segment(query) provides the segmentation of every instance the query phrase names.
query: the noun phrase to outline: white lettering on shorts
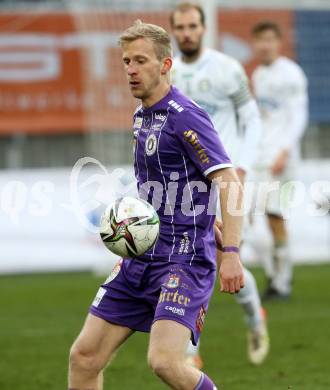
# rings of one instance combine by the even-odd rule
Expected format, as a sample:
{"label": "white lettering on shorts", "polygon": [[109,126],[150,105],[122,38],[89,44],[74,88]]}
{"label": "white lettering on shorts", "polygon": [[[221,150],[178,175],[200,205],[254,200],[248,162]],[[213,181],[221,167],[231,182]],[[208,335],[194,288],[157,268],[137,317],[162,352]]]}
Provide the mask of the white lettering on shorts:
{"label": "white lettering on shorts", "polygon": [[184,316],[185,314],[185,310],[184,308],[180,308],[169,306],[165,306],[165,310],[171,311],[174,314],[181,315],[179,316]]}
{"label": "white lettering on shorts", "polygon": [[106,289],[105,289],[101,287],[100,287],[96,295],[92,304],[94,307],[98,307],[98,306],[100,303],[102,299],[106,292]]}

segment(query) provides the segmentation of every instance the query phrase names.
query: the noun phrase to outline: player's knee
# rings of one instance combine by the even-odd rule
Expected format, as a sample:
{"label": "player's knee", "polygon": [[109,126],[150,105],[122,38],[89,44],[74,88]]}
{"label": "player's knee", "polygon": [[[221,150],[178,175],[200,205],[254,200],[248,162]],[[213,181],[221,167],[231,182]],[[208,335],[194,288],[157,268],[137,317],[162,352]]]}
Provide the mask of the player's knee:
{"label": "player's knee", "polygon": [[103,365],[101,361],[95,353],[84,348],[78,344],[74,343],[70,350],[69,358],[69,362],[70,370],[76,370],[88,372],[95,374],[95,375],[102,371],[104,365]]}
{"label": "player's knee", "polygon": [[163,352],[156,352],[148,355],[148,363],[150,367],[155,374],[161,378],[165,378],[172,376],[173,374],[176,370],[177,365],[177,361],[173,355],[169,353]]}

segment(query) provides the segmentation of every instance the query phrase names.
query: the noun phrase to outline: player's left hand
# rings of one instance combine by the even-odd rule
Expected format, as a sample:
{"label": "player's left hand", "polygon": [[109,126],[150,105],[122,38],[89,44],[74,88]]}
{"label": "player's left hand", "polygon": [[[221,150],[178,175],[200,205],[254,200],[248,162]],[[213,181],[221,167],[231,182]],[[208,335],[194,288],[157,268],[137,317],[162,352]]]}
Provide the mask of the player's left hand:
{"label": "player's left hand", "polygon": [[289,154],[288,150],[282,150],[278,156],[277,157],[271,168],[272,174],[275,175],[279,175],[283,172],[287,165]]}
{"label": "player's left hand", "polygon": [[232,252],[226,252],[222,254],[222,258],[221,262],[219,275],[221,288],[220,291],[230,293],[232,294],[237,293],[241,290],[240,289],[244,287],[244,280],[243,267],[240,260],[238,253]]}

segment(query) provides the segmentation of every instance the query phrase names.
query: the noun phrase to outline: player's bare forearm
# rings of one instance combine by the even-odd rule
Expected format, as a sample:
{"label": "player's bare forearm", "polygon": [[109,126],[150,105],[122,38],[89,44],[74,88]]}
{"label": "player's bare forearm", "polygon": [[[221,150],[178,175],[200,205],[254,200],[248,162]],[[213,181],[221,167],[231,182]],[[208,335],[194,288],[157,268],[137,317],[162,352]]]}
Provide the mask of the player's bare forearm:
{"label": "player's bare forearm", "polygon": [[240,260],[238,250],[240,244],[243,213],[242,205],[243,203],[243,188],[237,175],[236,171],[232,168],[229,168],[217,171],[210,174],[209,178],[218,184],[220,192],[221,209],[223,226],[222,233],[222,244],[224,252],[222,256],[220,268],[220,277],[221,291],[232,293],[238,292],[244,285],[243,269]]}
{"label": "player's bare forearm", "polygon": [[232,246],[239,247],[240,243],[243,214],[242,203],[243,205],[243,187],[234,168],[227,168],[218,171],[212,172],[209,177],[210,179],[218,184],[220,194],[221,210],[223,228],[222,237],[222,246]]}

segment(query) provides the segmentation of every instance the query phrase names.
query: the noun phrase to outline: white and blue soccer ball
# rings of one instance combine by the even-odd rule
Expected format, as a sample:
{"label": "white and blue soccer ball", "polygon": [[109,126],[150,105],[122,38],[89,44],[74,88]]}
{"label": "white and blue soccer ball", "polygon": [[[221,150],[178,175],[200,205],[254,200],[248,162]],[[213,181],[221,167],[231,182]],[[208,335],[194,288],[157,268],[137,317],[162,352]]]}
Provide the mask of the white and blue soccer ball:
{"label": "white and blue soccer ball", "polygon": [[152,205],[141,199],[127,196],[116,200],[114,203],[107,207],[101,217],[100,224],[100,235],[105,246],[112,252],[122,257],[136,257],[142,255],[156,243],[159,235],[160,224],[158,215]]}

